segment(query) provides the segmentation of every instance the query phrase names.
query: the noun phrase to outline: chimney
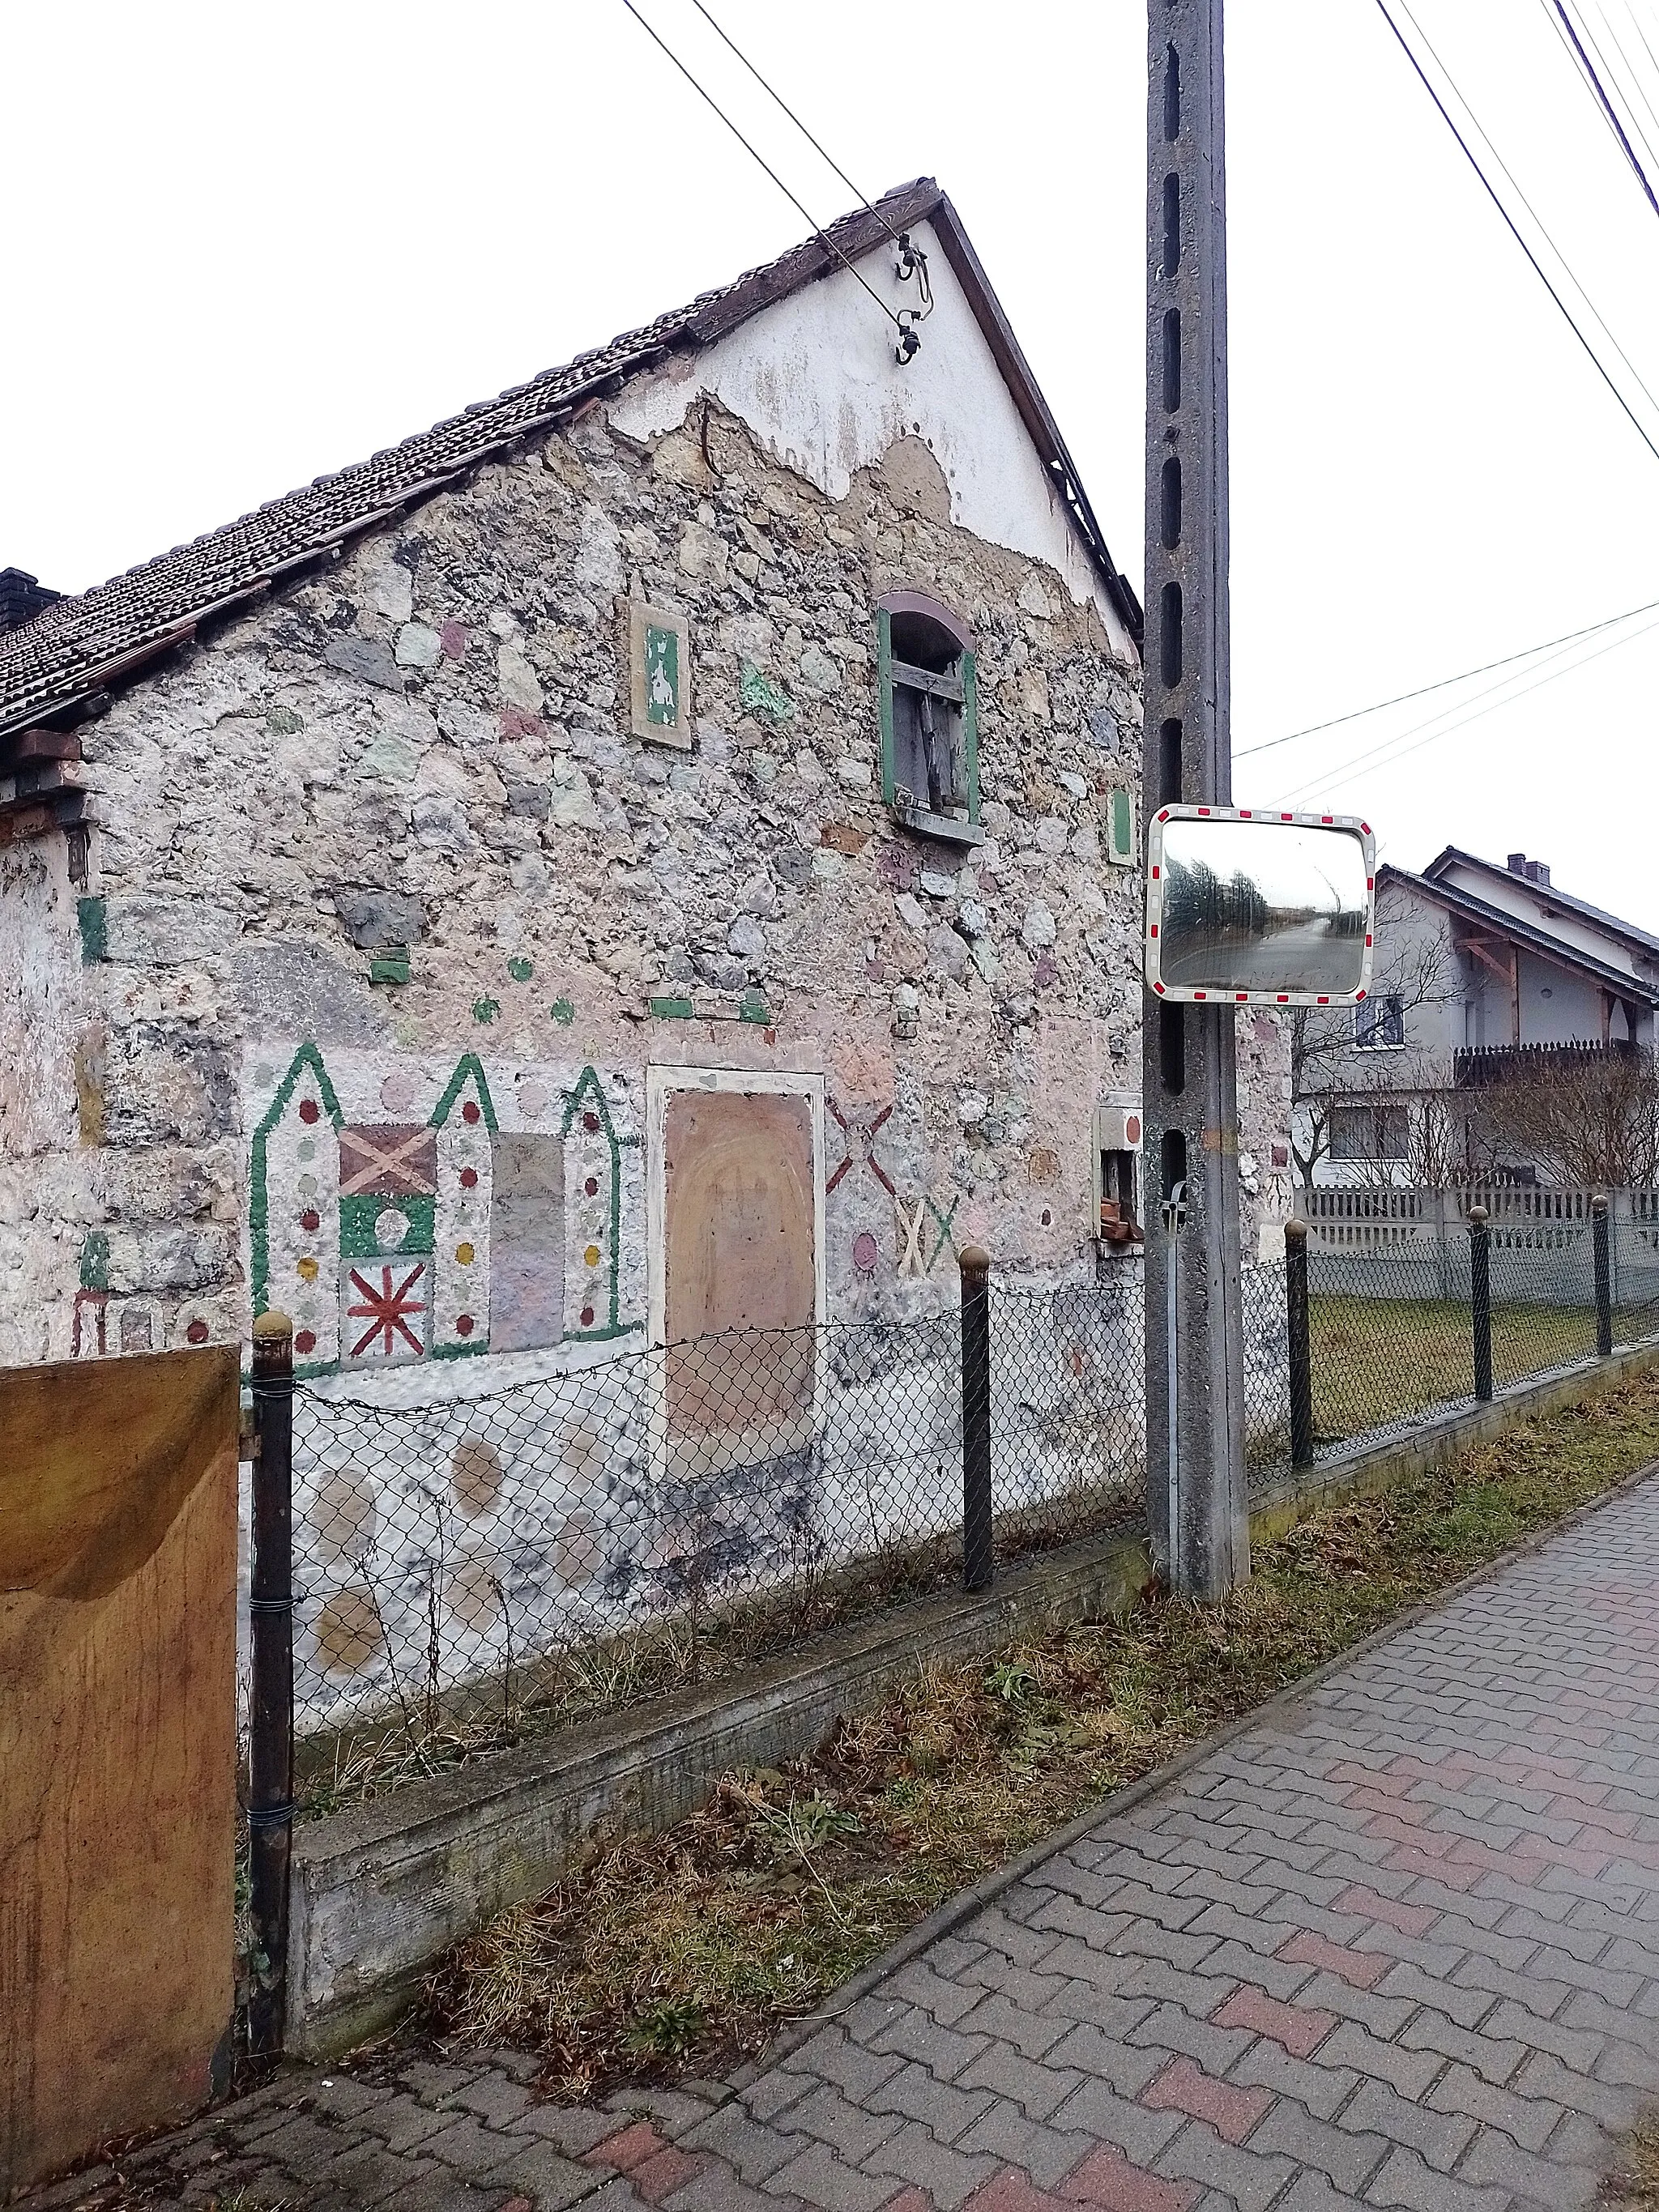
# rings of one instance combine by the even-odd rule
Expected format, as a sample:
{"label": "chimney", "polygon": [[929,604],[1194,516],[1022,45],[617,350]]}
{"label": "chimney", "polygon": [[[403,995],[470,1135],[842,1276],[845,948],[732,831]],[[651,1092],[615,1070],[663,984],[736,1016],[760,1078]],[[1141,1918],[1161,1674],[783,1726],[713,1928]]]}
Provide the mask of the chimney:
{"label": "chimney", "polygon": [[41,586],[33,575],[13,567],[0,570],[0,635],[21,627],[64,596],[51,588]]}
{"label": "chimney", "polygon": [[1527,873],[1527,859],[1524,852],[1512,852],[1507,855],[1507,872],[1524,878]]}
{"label": "chimney", "polygon": [[1529,872],[1533,880],[1542,887],[1549,887],[1551,880],[1550,869],[1547,864],[1533,863]]}

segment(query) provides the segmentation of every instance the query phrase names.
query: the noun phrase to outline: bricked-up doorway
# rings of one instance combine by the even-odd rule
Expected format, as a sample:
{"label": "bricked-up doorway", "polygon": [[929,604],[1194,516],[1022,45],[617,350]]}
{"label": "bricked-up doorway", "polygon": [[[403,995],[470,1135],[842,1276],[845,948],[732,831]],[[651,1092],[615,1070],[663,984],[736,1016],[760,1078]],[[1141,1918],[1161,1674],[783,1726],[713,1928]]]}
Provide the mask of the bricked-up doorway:
{"label": "bricked-up doorway", "polygon": [[186,2113],[204,2100],[227,2051],[232,2006],[236,1767],[235,1711],[238,1353],[229,1346],[0,1371],[0,2197],[104,2140]]}
{"label": "bricked-up doorway", "polygon": [[[672,1468],[681,1473],[749,1466],[804,1447],[812,1434],[817,1371],[814,1324],[823,1317],[822,1203],[823,1087],[817,1078],[764,1079],[728,1071],[654,1071],[653,1226],[660,1224],[652,1255],[653,1336],[669,1346],[663,1409]],[[737,1358],[730,1333],[750,1332]]]}

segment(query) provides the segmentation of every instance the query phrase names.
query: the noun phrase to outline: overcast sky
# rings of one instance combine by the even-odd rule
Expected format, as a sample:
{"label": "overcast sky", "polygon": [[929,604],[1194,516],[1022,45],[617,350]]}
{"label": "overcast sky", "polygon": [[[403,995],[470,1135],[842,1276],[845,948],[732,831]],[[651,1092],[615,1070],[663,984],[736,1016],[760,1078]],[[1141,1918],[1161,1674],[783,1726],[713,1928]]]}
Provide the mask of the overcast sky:
{"label": "overcast sky", "polygon": [[[289,0],[282,9],[58,0],[7,23],[7,343],[0,351],[0,559],[77,590],[645,320],[795,241],[806,226],[614,1]],[[1369,0],[1236,0],[1229,22],[1235,749],[1244,749],[1659,599],[1653,522],[1659,470],[1522,258]],[[1144,8],[1118,0],[836,0],[835,6],[710,0],[714,10],[867,193],[932,172],[955,199],[1067,435],[1120,566],[1140,568]],[[1415,867],[1445,843],[1545,858],[1564,886],[1659,929],[1659,872],[1650,856],[1659,629],[1393,762],[1350,763],[1499,677],[1237,763],[1240,803],[1300,796],[1368,814],[1389,858]],[[1541,0],[1417,0],[1416,15],[1632,362],[1659,393],[1659,226],[1568,64]],[[689,0],[638,1],[784,173],[818,222],[850,198],[720,47]],[[1585,0],[1618,31],[1659,109],[1656,0]],[[1659,444],[1659,418],[1596,334]]]}

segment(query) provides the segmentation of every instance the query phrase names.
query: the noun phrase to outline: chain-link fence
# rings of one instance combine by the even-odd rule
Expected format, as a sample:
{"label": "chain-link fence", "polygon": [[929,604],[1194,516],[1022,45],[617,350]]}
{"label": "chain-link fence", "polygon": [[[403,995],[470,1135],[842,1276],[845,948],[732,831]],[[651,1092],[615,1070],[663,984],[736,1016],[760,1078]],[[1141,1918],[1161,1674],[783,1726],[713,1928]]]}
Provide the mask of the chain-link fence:
{"label": "chain-link fence", "polygon": [[[457,1367],[443,1380],[410,1372],[409,1404],[374,1401],[349,1376],[299,1389],[293,1401],[295,1710],[303,1794],[325,1803],[541,1728],[702,1684],[869,1612],[957,1583],[963,1568],[963,1331],[956,1310],[933,1317],[742,1332],[613,1355],[502,1389]],[[1291,1261],[1245,1270],[1240,1279],[1247,1471],[1254,1495],[1281,1486],[1294,1458],[1291,1408],[1301,1370],[1310,1457],[1399,1432],[1480,1389],[1479,1304],[1469,1252],[1407,1247],[1376,1256],[1306,1251],[1305,1348],[1292,1329]],[[994,1287],[988,1314],[991,1547],[999,1561],[1146,1521],[1144,1310],[1139,1269],[1098,1285],[1038,1292]],[[1486,1251],[1491,1387],[1498,1389],[1594,1355],[1598,1323],[1594,1241],[1588,1224],[1534,1253],[1508,1240]],[[1659,1330],[1659,1267],[1644,1245],[1609,1267],[1633,1299],[1615,1310],[1621,1340]]]}
{"label": "chain-link fence", "polygon": [[[492,1741],[708,1680],[872,1610],[957,1581],[963,1546],[962,1349],[958,1313],[931,1318],[738,1333],[610,1358],[559,1375],[469,1395],[464,1370],[441,1400],[402,1408],[313,1386],[295,1398],[295,1720],[308,1791],[325,1800]],[[1000,1559],[1139,1520],[1145,1482],[1140,1299],[1133,1279],[1118,1288],[993,1296],[991,1332],[994,1537]]]}

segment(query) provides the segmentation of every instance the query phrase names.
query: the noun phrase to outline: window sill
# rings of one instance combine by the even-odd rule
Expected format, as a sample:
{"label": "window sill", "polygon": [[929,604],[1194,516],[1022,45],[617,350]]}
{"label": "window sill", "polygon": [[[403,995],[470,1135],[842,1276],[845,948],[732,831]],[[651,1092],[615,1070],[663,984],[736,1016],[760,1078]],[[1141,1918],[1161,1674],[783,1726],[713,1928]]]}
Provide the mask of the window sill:
{"label": "window sill", "polygon": [[902,826],[920,835],[940,841],[969,848],[983,844],[986,834],[979,825],[957,817],[937,814],[911,803],[897,800],[892,803],[890,810],[894,819]]}

